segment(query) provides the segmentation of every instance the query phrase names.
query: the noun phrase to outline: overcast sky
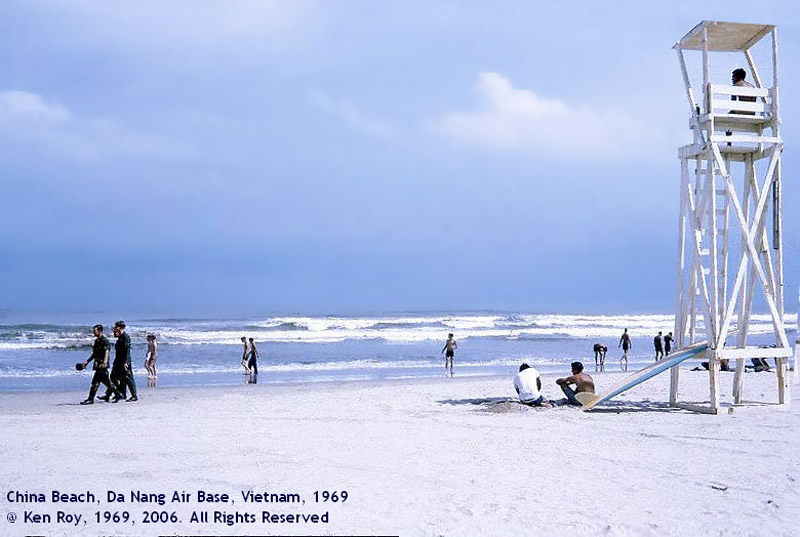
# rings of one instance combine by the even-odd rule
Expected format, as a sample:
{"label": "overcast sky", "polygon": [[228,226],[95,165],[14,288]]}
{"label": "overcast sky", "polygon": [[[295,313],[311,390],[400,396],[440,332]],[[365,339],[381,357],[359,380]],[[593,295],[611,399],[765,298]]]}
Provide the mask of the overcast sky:
{"label": "overcast sky", "polygon": [[[793,2],[399,1],[211,1],[3,0],[0,9],[0,307],[12,310],[145,312],[190,315],[293,313],[325,314],[394,311],[503,309],[542,312],[673,312],[680,170],[676,147],[691,140],[686,99],[673,44],[702,19],[777,24],[779,28],[786,242],[787,310],[796,307],[798,275],[800,118],[800,15]],[[720,83],[743,61],[737,55],[720,55],[712,73]]]}

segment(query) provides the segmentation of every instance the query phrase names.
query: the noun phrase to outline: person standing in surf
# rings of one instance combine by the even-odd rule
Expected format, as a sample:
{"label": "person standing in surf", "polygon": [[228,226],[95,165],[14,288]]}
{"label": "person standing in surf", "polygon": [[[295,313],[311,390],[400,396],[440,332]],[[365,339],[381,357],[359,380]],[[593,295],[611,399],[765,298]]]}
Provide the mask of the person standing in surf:
{"label": "person standing in surf", "polygon": [[627,370],[628,364],[628,353],[631,348],[632,350],[632,344],[630,336],[628,334],[628,329],[626,328],[620,339],[618,347],[622,347],[623,355],[620,359],[620,363],[624,363],[624,369]]}
{"label": "person standing in surf", "polygon": [[248,339],[249,341],[250,350],[249,357],[247,364],[248,369],[252,372],[253,376],[258,374],[257,363],[257,358],[259,357],[259,353],[252,337]]}
{"label": "person standing in surf", "polygon": [[158,348],[156,341],[156,336],[153,334],[148,334],[146,337],[148,348],[144,365],[148,373],[148,379],[155,379],[157,376],[156,367],[156,363]]}
{"label": "person standing in surf", "polygon": [[667,356],[671,353],[672,347],[672,343],[674,339],[671,331],[663,338],[664,342],[664,347],[665,355]]}
{"label": "person standing in surf", "polygon": [[655,361],[657,361],[664,358],[663,339],[662,332],[658,332],[658,334],[654,337],[654,341]]}
{"label": "person standing in surf", "polygon": [[244,369],[244,373],[247,374],[251,371],[248,366],[248,362],[250,351],[250,347],[246,337],[244,336],[240,338],[243,344],[243,352],[242,356],[241,363]]}
{"label": "person standing in surf", "polygon": [[450,333],[441,352],[445,354],[445,368],[446,376],[453,377],[453,370],[454,352],[458,347],[456,340],[454,339],[454,335]]}

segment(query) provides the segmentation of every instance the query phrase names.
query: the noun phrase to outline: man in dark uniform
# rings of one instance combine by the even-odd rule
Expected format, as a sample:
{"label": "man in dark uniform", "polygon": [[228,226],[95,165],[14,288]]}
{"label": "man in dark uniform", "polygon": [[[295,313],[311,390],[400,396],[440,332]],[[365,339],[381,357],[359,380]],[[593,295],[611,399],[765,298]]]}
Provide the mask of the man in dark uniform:
{"label": "man in dark uniform", "polygon": [[115,397],[115,402],[122,398],[119,393],[110,381],[108,370],[108,365],[110,350],[110,343],[103,333],[103,326],[98,324],[93,327],[93,333],[96,339],[93,345],[92,355],[82,364],[84,369],[87,366],[89,361],[94,361],[93,366],[93,376],[89,394],[86,400],[80,402],[84,405],[89,404],[93,404],[96,393],[101,383],[105,385],[111,394],[112,392]]}
{"label": "man in dark uniform", "polygon": [[[127,389],[130,388],[130,398],[126,401],[133,402],[138,400],[136,387],[132,369],[132,365],[130,353],[131,344],[129,335],[125,331],[126,326],[124,321],[118,321],[114,324],[113,333],[116,338],[115,349],[115,357],[113,363],[110,379],[117,389],[123,399],[126,397]],[[109,400],[111,393],[109,389],[102,399]]]}

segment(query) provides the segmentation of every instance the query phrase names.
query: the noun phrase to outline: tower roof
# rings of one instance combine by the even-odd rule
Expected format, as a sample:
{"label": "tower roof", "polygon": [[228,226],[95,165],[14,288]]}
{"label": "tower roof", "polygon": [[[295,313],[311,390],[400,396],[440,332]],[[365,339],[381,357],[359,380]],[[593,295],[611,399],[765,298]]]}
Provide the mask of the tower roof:
{"label": "tower roof", "polygon": [[744,51],[750,48],[763,37],[773,30],[776,26],[772,25],[705,21],[698,24],[677,43],[676,47],[686,50],[703,50],[702,33],[703,28],[707,28],[708,51],[726,52]]}

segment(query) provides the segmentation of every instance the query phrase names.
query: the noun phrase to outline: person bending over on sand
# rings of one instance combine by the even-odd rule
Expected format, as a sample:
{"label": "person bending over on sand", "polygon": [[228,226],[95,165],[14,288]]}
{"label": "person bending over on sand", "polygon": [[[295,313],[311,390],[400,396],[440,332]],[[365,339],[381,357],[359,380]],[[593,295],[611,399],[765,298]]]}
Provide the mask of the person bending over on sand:
{"label": "person bending over on sand", "polygon": [[250,352],[250,348],[246,337],[242,336],[241,340],[243,344],[243,353],[241,363],[244,369],[244,373],[246,374],[250,372],[248,365],[248,361]]}
{"label": "person bending over on sand", "polygon": [[144,365],[148,373],[148,378],[153,379],[157,377],[156,366],[158,347],[156,341],[156,336],[151,333],[146,336],[148,348]]}
{"label": "person bending over on sand", "polygon": [[660,331],[654,338],[653,342],[655,351],[655,361],[659,361],[659,358],[663,359],[664,357],[663,343],[662,332]]}
{"label": "person bending over on sand", "polygon": [[623,351],[623,355],[620,359],[620,363],[624,362],[625,368],[627,371],[628,359],[628,353],[631,348],[632,350],[632,344],[630,336],[628,334],[628,329],[626,328],[620,339],[618,347],[622,347]]}
{"label": "person bending over on sand", "polygon": [[519,371],[514,380],[514,387],[519,397],[520,403],[532,406],[543,406],[547,407],[551,406],[549,402],[543,396],[541,392],[542,385],[540,376],[537,370],[528,364],[524,362],[519,366]]}
{"label": "person bending over on sand", "polygon": [[601,343],[595,343],[593,348],[595,355],[595,362],[597,368],[598,364],[602,370],[603,369],[606,355],[607,351],[607,347]]}
{"label": "person bending over on sand", "polygon": [[[572,362],[571,367],[572,375],[568,377],[557,379],[556,382],[561,388],[567,398],[567,402],[572,405],[583,406],[574,396],[578,393],[588,393],[595,394],[595,389],[593,381],[591,376],[583,372],[584,367],[581,362]],[[570,388],[570,384],[575,384],[575,389]]]}
{"label": "person bending over on sand", "polygon": [[115,396],[114,403],[122,398],[119,393],[110,380],[108,370],[108,366],[110,351],[110,343],[103,333],[103,326],[98,324],[93,327],[93,334],[95,338],[93,345],[92,355],[88,359],[82,363],[82,368],[86,367],[89,361],[94,361],[93,366],[94,373],[92,378],[90,390],[87,399],[81,402],[82,405],[93,404],[96,393],[101,383],[105,385]]}
{"label": "person bending over on sand", "polygon": [[453,377],[453,368],[454,352],[458,347],[456,340],[454,339],[454,335],[450,333],[441,352],[445,354],[445,368],[446,376]]}
{"label": "person bending over on sand", "polygon": [[249,338],[250,351],[249,358],[247,364],[248,369],[250,369],[255,376],[258,372],[257,365],[257,359],[259,355],[258,351],[254,342],[253,337]]}

